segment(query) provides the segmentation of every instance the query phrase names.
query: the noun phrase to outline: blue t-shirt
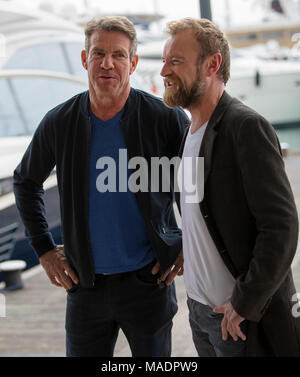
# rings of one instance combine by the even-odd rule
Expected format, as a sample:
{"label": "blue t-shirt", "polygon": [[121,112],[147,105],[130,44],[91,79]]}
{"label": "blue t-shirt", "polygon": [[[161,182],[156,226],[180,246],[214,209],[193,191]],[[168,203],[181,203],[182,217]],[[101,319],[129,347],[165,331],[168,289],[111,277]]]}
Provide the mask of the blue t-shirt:
{"label": "blue t-shirt", "polygon": [[[135,194],[124,187],[124,181],[119,191],[119,149],[123,155],[127,153],[120,122],[123,110],[114,117],[106,121],[101,120],[90,111],[92,129],[89,172],[89,225],[91,245],[96,273],[118,273],[136,270],[151,262],[154,258],[154,253],[151,246],[144,222],[139,209]],[[129,178],[130,172],[126,158],[127,175]],[[121,166],[125,166],[123,159]]]}

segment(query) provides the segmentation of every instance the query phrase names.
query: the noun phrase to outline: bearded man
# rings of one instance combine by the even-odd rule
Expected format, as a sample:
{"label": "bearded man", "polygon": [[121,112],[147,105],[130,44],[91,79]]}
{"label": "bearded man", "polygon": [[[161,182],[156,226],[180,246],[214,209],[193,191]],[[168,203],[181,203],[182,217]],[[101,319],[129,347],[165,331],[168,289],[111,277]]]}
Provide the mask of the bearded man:
{"label": "bearded man", "polygon": [[[236,99],[232,98],[224,89],[230,74],[230,53],[227,40],[218,27],[208,20],[188,18],[168,23],[167,30],[171,37],[164,46],[162,75],[165,83],[164,101],[169,107],[182,106],[191,112],[191,125],[185,134],[179,153],[181,157],[204,157],[204,197],[201,203],[191,203],[186,200],[188,193],[183,189],[176,199],[181,208],[183,238],[184,278],[188,297],[189,317],[195,346],[200,356],[300,356],[300,319],[292,316],[292,297],[296,292],[290,267],[297,247],[298,219],[293,195],[285,171],[279,142],[273,128],[266,119]],[[196,169],[191,171],[195,182]]]}

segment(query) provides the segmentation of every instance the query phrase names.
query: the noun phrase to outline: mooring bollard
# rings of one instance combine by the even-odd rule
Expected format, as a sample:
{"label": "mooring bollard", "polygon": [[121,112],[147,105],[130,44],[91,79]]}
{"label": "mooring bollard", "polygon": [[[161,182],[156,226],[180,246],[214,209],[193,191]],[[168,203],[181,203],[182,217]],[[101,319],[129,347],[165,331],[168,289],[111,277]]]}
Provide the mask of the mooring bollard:
{"label": "mooring bollard", "polygon": [[21,271],[26,267],[26,262],[22,260],[11,260],[0,263],[0,269],[3,273],[3,279],[5,283],[5,287],[4,289],[5,291],[21,289],[24,286],[21,275]]}

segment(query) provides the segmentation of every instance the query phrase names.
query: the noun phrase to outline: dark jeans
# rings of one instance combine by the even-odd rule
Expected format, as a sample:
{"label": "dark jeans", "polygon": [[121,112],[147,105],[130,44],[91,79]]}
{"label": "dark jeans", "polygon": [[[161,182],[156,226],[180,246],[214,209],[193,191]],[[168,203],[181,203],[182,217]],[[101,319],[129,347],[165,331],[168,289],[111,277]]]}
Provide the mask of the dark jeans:
{"label": "dark jeans", "polygon": [[[239,338],[235,342],[229,333],[226,341],[222,341],[221,323],[223,318],[223,314],[214,313],[211,308],[188,297],[187,302],[189,310],[189,319],[194,343],[199,356],[202,357],[242,357],[246,356],[246,342]],[[241,330],[247,337],[247,321],[243,321],[240,325]]]}
{"label": "dark jeans", "polygon": [[153,276],[151,272],[154,262],[137,271],[113,275],[97,275],[94,288],[89,289],[80,287],[69,293],[68,291],[66,317],[66,340],[67,356],[80,356],[109,357],[113,356],[114,349],[120,327],[122,329],[130,345],[132,356],[137,357],[168,357],[171,353],[171,339],[172,319],[178,309],[176,299],[174,283],[170,287],[159,288],[156,282],[158,276]]}

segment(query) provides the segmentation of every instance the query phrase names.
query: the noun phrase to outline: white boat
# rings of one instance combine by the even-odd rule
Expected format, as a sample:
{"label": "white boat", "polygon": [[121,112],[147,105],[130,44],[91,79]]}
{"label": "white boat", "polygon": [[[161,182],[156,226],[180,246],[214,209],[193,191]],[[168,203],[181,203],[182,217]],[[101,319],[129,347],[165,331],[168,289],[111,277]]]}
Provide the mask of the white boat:
{"label": "white boat", "polygon": [[232,95],[238,98],[246,104],[254,109],[266,118],[276,128],[300,126],[300,108],[299,104],[300,92],[300,65],[298,61],[282,61],[266,60],[241,54],[241,49],[233,55],[231,62],[231,77],[226,86],[226,90]]}
{"label": "white boat", "polygon": [[[0,103],[0,181],[5,178],[10,177],[26,148],[36,127],[47,111],[76,94],[88,89],[87,74],[81,63],[81,51],[84,47],[84,34],[83,29],[75,24],[43,11],[21,8],[13,3],[0,1],[0,33],[2,44],[2,54],[0,54],[0,90],[1,94]],[[137,74],[133,74],[131,81],[132,86],[143,89],[147,88]]]}
{"label": "white boat", "polygon": [[[299,104],[300,92],[300,64],[298,59],[276,60],[272,59],[266,55],[262,56],[252,49],[232,49],[231,56],[231,76],[226,88],[229,94],[240,99],[244,103],[263,115],[267,119],[277,128],[281,127],[300,126],[300,108]],[[138,51],[140,58],[138,70],[153,88],[153,93],[161,97],[164,90],[162,77],[160,75],[162,64],[161,60],[164,41],[157,41],[140,46]]]}
{"label": "white boat", "polygon": [[253,0],[246,2],[241,2],[237,5],[234,0],[224,0],[223,6],[225,22],[222,22],[222,27],[232,46],[236,48],[247,47],[259,44],[265,44],[271,40],[275,40],[279,46],[287,47],[291,48],[293,44],[293,35],[300,33],[300,0]]}
{"label": "white boat", "polygon": [[[26,9],[18,3],[0,1],[0,152],[0,228],[16,222],[20,223],[13,258],[26,260],[28,269],[39,262],[24,235],[24,228],[18,215],[12,190],[12,178],[13,172],[30,142],[32,135],[39,123],[48,110],[70,97],[87,89],[87,77],[80,61],[80,52],[84,45],[84,33],[78,26],[49,14],[31,9]],[[55,174],[52,174],[44,184],[46,209],[49,221],[49,227],[58,243],[60,241],[60,216],[59,205]]]}
{"label": "white boat", "polygon": [[25,150],[37,125],[49,109],[73,95],[87,89],[87,78],[80,61],[80,52],[84,45],[84,38],[82,30],[75,25],[45,12],[18,7],[11,3],[0,1],[0,32],[2,44],[2,53],[0,57],[0,89],[1,93],[0,106],[0,181],[11,177],[14,170]]}

